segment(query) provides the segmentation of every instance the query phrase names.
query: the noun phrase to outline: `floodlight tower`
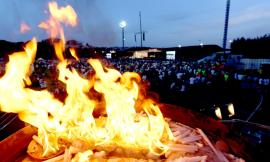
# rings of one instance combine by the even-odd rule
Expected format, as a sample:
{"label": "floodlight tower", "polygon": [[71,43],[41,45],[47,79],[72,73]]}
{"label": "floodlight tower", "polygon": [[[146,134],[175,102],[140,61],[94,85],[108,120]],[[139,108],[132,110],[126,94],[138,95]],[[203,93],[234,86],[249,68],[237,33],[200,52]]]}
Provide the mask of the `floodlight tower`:
{"label": "floodlight tower", "polygon": [[223,43],[223,47],[224,53],[225,53],[227,46],[227,42],[228,28],[229,21],[230,7],[230,0],[227,0],[226,6],[225,19],[224,30]]}
{"label": "floodlight tower", "polygon": [[125,46],[125,37],[124,30],[127,24],[125,21],[121,21],[119,25],[122,30],[122,48],[126,47]]}

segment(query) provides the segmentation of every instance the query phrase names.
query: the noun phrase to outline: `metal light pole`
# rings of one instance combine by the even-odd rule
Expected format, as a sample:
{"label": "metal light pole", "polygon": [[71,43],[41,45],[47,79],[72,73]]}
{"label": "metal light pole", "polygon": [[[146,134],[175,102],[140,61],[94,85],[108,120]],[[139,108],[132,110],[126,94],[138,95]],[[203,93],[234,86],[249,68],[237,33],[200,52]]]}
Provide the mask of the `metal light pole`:
{"label": "metal light pole", "polygon": [[143,47],[143,35],[142,28],[141,15],[141,10],[139,13],[140,27],[140,32],[141,38],[140,36],[141,40],[141,47]]}
{"label": "metal light pole", "polygon": [[225,19],[224,30],[223,45],[224,55],[227,47],[227,41],[228,27],[229,21],[230,7],[230,0],[227,0],[226,7]]}
{"label": "metal light pole", "polygon": [[146,31],[143,31],[142,27],[141,12],[140,10],[139,15],[139,27],[140,31],[135,33],[134,34],[135,42],[137,42],[137,35],[140,35],[140,47],[143,47],[143,41],[145,41],[145,37]]}
{"label": "metal light pole", "polygon": [[126,26],[127,25],[125,21],[121,21],[119,25],[122,30],[122,48],[126,47],[125,46],[125,35],[124,30]]}
{"label": "metal light pole", "polygon": [[124,28],[120,28],[122,29],[122,48],[126,47],[125,46],[125,39],[124,32]]}

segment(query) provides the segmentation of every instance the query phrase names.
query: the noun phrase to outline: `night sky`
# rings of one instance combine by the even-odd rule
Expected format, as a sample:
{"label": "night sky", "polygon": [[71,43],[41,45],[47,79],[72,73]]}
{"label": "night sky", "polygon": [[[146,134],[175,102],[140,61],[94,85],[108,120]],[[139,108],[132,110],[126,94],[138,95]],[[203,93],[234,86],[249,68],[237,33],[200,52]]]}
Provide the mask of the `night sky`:
{"label": "night sky", "polygon": [[[119,21],[124,20],[128,23],[125,29],[126,39],[126,46],[134,46],[139,45],[139,40],[136,44],[134,40],[134,33],[139,31],[139,11],[142,11],[142,17],[143,29],[147,32],[146,37],[145,46],[158,47],[175,47],[181,44],[182,46],[191,45],[197,45],[202,42],[205,44],[216,44],[221,45],[223,36],[223,30],[226,0],[132,0],[57,0],[59,6],[71,4],[79,16],[79,23],[77,27],[73,28],[67,27],[65,31],[67,39],[74,39],[97,46],[121,46],[121,30],[119,26]],[[0,0],[0,39],[11,41],[25,41],[30,39],[35,36],[40,40],[47,38],[46,32],[36,27],[40,22],[48,18],[47,5],[49,1],[45,0]],[[240,37],[255,37],[270,33],[270,0],[231,0],[231,11],[229,28],[228,40],[234,39]],[[20,34],[20,24],[24,22],[32,28],[28,33]]]}

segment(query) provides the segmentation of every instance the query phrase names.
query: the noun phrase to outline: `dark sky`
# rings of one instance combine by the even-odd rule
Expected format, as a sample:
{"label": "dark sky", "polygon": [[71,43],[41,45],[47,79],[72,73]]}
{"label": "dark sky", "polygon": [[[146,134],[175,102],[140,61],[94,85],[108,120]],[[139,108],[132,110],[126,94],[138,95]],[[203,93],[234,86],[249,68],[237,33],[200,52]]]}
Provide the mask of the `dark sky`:
{"label": "dark sky", "polygon": [[[178,46],[180,43],[182,46],[189,45],[197,45],[202,42],[205,44],[217,44],[221,45],[222,42],[226,0],[132,0],[57,0],[58,4],[62,6],[68,4],[72,5],[79,17],[79,25],[74,28],[66,28],[66,37],[69,39],[76,39],[83,42],[87,42],[93,45],[102,46],[121,46],[121,30],[119,26],[119,22],[124,19],[127,23],[126,32],[126,46],[135,46],[140,44],[134,41],[134,33],[139,31],[139,19],[138,12],[142,12],[143,29],[147,32],[145,46],[159,47]],[[39,40],[47,38],[46,32],[36,27],[40,22],[48,18],[47,8],[48,0],[0,0],[0,39],[12,41],[24,41],[36,36]],[[230,25],[228,40],[240,37],[255,37],[270,33],[270,0],[231,0],[231,14]],[[20,24],[23,22],[27,24],[32,28],[28,33],[20,34]]]}

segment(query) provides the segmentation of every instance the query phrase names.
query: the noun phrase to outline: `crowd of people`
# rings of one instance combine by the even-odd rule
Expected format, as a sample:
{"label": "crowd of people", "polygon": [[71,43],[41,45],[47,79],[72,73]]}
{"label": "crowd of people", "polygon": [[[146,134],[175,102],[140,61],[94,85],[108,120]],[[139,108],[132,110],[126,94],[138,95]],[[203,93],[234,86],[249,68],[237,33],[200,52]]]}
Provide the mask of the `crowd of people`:
{"label": "crowd of people", "polygon": [[[192,62],[171,60],[129,59],[104,59],[100,61],[105,66],[116,69],[123,73],[128,71],[132,72],[136,72],[141,76],[142,80],[148,84],[151,91],[158,93],[162,102],[177,104],[189,107],[208,107],[210,103],[225,103],[242,95],[237,93],[246,89],[255,92],[262,90],[269,90],[269,77],[261,75],[260,70],[256,71],[240,71],[226,66],[226,62],[215,60],[200,63],[196,62]],[[32,88],[42,89],[46,88],[64,100],[66,94],[65,90],[65,86],[62,82],[58,80],[57,60],[49,60],[37,59],[33,65],[33,71],[31,76],[32,84]],[[73,60],[69,60],[70,63],[67,68],[74,69],[85,78],[89,77],[93,70],[85,58],[79,61]],[[4,65],[2,62],[0,69],[0,73],[4,75]],[[256,100],[256,97],[251,96],[252,100]]]}
{"label": "crowd of people", "polygon": [[[234,82],[237,82],[241,88],[251,88],[255,89],[259,87],[268,87],[270,84],[270,79],[260,74],[260,71],[251,72],[239,71],[225,66],[225,62],[215,61],[210,61],[201,63],[170,60],[156,60],[134,59],[111,59],[109,60],[101,60],[105,65],[116,69],[123,73],[127,71],[136,72],[142,77],[142,80],[150,82],[151,89],[156,90],[167,90],[185,92],[190,88],[197,85],[212,85],[225,86]],[[34,84],[34,86],[43,88],[47,87],[46,82],[47,78],[56,78],[57,72],[56,68],[58,61],[54,60],[49,60],[37,59],[34,64],[34,71],[31,78]],[[71,60],[70,62],[69,68],[75,68],[82,76],[87,77],[92,70],[91,66],[88,64],[86,58],[79,61]],[[1,73],[4,73],[4,65],[2,62],[1,67]]]}
{"label": "crowd of people", "polygon": [[253,73],[249,73],[244,71],[238,71],[232,68],[227,68],[225,62],[214,61],[210,61],[201,63],[194,62],[176,61],[172,61],[164,60],[166,61],[156,60],[146,60],[119,59],[115,60],[110,60],[117,70],[118,69],[122,72],[129,71],[133,71],[139,73],[142,77],[143,80],[149,80],[154,87],[164,87],[167,89],[179,91],[184,92],[194,85],[203,85],[201,84],[209,85],[218,84],[222,86],[233,82],[234,81],[239,82],[242,88],[256,88],[259,86],[269,86],[269,78],[261,75],[259,71],[253,71]]}

